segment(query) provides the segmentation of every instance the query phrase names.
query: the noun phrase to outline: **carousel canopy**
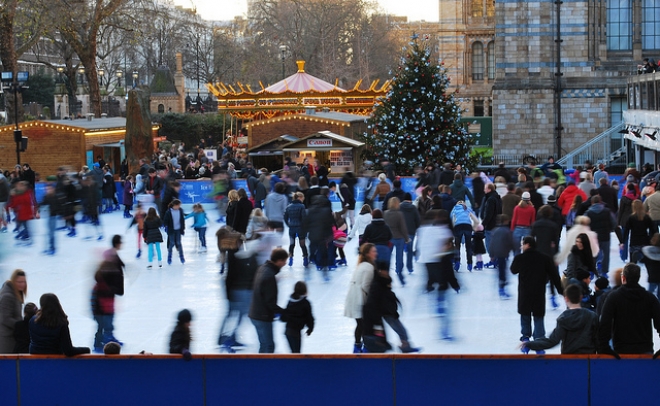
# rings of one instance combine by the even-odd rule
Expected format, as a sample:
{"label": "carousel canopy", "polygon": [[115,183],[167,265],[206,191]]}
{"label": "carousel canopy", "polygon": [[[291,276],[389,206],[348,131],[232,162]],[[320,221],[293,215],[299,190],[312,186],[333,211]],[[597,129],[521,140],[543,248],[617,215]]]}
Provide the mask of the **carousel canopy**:
{"label": "carousel canopy", "polygon": [[292,92],[296,93],[319,92],[323,93],[336,91],[341,92],[346,92],[346,90],[339,88],[335,83],[334,85],[321,79],[315,77],[305,72],[304,69],[305,61],[297,61],[298,68],[298,72],[266,88],[258,93],[277,93]]}

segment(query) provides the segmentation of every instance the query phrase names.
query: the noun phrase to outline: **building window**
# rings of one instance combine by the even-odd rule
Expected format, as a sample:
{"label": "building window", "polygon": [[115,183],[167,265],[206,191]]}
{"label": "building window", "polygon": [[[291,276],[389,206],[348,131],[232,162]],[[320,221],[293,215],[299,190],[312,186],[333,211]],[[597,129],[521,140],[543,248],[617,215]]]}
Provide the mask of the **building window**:
{"label": "building window", "polygon": [[484,59],[483,46],[481,42],[475,42],[472,47],[472,80],[484,80]]}
{"label": "building window", "polygon": [[473,103],[473,115],[476,117],[480,117],[484,116],[484,111],[485,113],[484,106],[484,101],[482,100],[475,100]]}
{"label": "building window", "polygon": [[483,0],[472,0],[472,7],[471,5],[472,12],[472,16],[475,17],[483,17]]}
{"label": "building window", "polygon": [[491,41],[488,45],[487,49],[488,57],[488,80],[494,80],[495,78],[495,59],[494,42]]}
{"label": "building window", "polygon": [[646,50],[652,50],[660,49],[660,1],[656,0],[643,0],[642,21],[642,47]]}
{"label": "building window", "polygon": [[615,126],[623,121],[623,113],[627,108],[627,101],[625,97],[613,97],[610,101],[610,126]]}
{"label": "building window", "polygon": [[158,107],[158,113],[162,114],[163,112],[164,114],[165,108],[163,104],[159,104]]}
{"label": "building window", "polygon": [[607,44],[608,50],[630,50],[632,46],[632,12],[630,0],[608,0],[607,5]]}
{"label": "building window", "polygon": [[494,17],[495,15],[495,0],[486,0],[486,9],[487,17]]}

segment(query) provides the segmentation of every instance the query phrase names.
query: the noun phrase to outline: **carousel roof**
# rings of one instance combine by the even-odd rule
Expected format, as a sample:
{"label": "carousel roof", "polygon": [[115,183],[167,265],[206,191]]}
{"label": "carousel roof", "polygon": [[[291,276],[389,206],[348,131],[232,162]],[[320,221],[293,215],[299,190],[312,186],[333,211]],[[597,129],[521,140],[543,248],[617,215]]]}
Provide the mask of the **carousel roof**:
{"label": "carousel roof", "polygon": [[336,91],[341,92],[347,92],[335,84],[330,83],[306,73],[304,69],[305,61],[297,61],[298,68],[298,72],[264,89],[258,93],[282,93],[286,92],[305,93],[314,91],[323,93]]}

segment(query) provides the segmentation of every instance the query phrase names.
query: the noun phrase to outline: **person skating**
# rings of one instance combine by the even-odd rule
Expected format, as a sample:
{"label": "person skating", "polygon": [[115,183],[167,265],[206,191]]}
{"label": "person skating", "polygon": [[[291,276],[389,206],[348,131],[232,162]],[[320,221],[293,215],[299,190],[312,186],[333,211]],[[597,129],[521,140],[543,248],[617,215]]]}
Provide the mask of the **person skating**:
{"label": "person skating", "polygon": [[143,231],[144,241],[148,248],[148,269],[152,268],[154,249],[157,254],[158,264],[159,268],[162,268],[162,257],[160,245],[163,241],[163,238],[160,229],[163,226],[155,208],[151,206],[144,220],[144,227]]}
{"label": "person skating", "polygon": [[294,291],[290,297],[289,301],[286,308],[282,314],[281,321],[286,322],[285,335],[289,344],[292,353],[301,353],[301,331],[306,325],[307,329],[306,334],[308,337],[312,334],[314,327],[314,319],[310,302],[306,299],[308,293],[306,284],[302,281],[298,281],[294,287]]}
{"label": "person skating", "polygon": [[173,249],[175,246],[179,254],[180,260],[182,264],[185,263],[184,253],[182,247],[181,238],[185,233],[185,216],[183,211],[181,208],[181,200],[175,199],[170,203],[169,208],[164,215],[163,224],[165,227],[168,237],[167,245],[168,253],[167,263],[171,266]]}

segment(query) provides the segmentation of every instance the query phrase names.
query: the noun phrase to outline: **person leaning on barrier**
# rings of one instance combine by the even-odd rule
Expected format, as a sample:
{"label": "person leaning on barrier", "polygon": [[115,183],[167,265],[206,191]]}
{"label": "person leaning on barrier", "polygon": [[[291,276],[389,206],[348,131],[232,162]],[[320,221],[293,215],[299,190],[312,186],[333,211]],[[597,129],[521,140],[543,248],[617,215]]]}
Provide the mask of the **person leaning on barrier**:
{"label": "person leaning on barrier", "polygon": [[[610,292],[605,301],[600,318],[600,326],[598,340],[598,353],[612,355],[618,358],[618,354],[653,354],[653,344],[652,325],[660,335],[660,303],[656,297],[639,285],[640,273],[640,268],[637,264],[627,263],[624,268],[621,276],[622,286]],[[609,343],[611,338],[615,348],[612,349]]]}

